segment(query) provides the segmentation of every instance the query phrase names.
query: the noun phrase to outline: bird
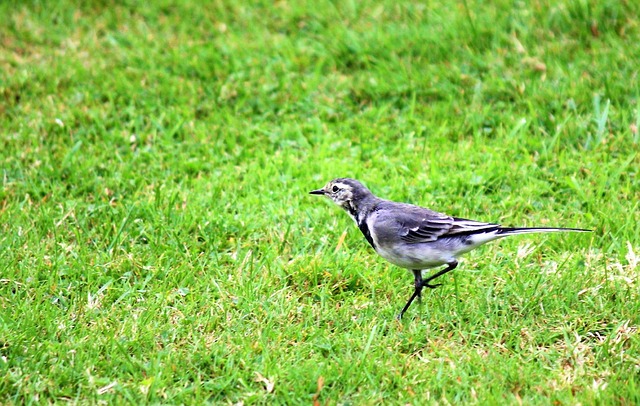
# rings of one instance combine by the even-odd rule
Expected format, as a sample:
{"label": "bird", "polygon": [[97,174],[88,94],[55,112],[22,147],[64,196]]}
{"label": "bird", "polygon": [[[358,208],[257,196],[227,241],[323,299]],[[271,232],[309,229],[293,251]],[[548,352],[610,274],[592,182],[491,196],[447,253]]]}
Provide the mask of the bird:
{"label": "bird", "polygon": [[[347,212],[355,222],[367,241],[379,255],[392,264],[412,271],[414,278],[414,289],[413,293],[397,317],[400,321],[416,297],[420,300],[423,288],[434,289],[442,284],[432,282],[457,268],[460,256],[488,242],[510,236],[522,234],[556,232],[589,232],[593,230],[577,228],[543,227],[505,227],[499,224],[454,217],[419,206],[382,199],[375,195],[359,181],[351,178],[337,178],[328,182],[323,188],[310,191],[309,194],[326,196]],[[445,267],[427,278],[423,278],[423,271],[443,266]]]}

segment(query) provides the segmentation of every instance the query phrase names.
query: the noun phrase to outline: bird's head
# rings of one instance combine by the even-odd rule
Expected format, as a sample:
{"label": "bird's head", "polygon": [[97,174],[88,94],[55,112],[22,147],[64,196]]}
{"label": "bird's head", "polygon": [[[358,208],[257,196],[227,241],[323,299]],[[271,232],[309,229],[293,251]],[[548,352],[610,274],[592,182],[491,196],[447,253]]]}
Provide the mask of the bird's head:
{"label": "bird's head", "polygon": [[362,201],[368,197],[372,196],[371,192],[361,183],[356,180],[348,178],[337,178],[329,182],[321,189],[311,191],[310,194],[323,195],[329,198],[344,209],[352,213],[356,211]]}

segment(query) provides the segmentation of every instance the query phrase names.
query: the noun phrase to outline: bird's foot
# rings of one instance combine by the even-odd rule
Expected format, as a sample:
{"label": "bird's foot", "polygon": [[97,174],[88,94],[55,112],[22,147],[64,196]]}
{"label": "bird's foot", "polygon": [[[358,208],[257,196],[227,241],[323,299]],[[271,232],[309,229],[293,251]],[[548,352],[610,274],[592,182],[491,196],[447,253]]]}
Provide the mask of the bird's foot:
{"label": "bird's foot", "polygon": [[429,284],[428,282],[424,282],[422,286],[425,287],[427,287],[431,289],[434,289],[442,285],[441,283],[435,284]]}

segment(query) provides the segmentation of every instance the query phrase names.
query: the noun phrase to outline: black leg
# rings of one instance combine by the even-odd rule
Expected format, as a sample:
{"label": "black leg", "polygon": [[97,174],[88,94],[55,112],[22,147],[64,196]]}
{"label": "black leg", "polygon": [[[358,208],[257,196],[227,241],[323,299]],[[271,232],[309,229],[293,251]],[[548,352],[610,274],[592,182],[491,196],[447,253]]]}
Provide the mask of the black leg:
{"label": "black leg", "polygon": [[455,259],[452,263],[451,261],[446,268],[440,271],[423,281],[423,286],[426,287],[433,289],[441,285],[442,284],[429,284],[429,282],[453,270],[457,267],[458,263]]}
{"label": "black leg", "polygon": [[410,306],[416,297],[421,298],[421,292],[424,286],[422,278],[422,270],[413,270],[414,278],[414,287],[415,285],[414,291],[412,295],[400,313],[397,317],[398,320],[402,319],[403,315]]}
{"label": "black leg", "polygon": [[422,270],[413,270],[414,278],[414,284],[415,290],[413,291],[417,291],[417,296],[419,303],[421,300],[421,294],[423,287],[423,285]]}
{"label": "black leg", "polygon": [[427,287],[433,289],[441,285],[442,284],[430,284],[429,282],[451,271],[457,267],[458,263],[455,259],[452,263],[451,261],[446,268],[442,270],[431,276],[425,280],[422,279],[422,274],[420,270],[413,270],[414,276],[415,289],[412,295],[400,313],[397,317],[398,320],[402,319],[404,314],[410,306],[416,297],[421,298],[422,287]]}

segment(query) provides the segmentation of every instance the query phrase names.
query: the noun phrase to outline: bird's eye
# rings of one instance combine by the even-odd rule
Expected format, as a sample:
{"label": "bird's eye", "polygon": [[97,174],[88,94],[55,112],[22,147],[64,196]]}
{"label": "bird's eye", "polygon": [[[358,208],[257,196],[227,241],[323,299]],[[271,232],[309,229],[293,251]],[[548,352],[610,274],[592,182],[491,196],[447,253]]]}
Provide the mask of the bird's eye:
{"label": "bird's eye", "polygon": [[338,187],[334,185],[332,189],[332,192],[335,193],[340,189]]}

